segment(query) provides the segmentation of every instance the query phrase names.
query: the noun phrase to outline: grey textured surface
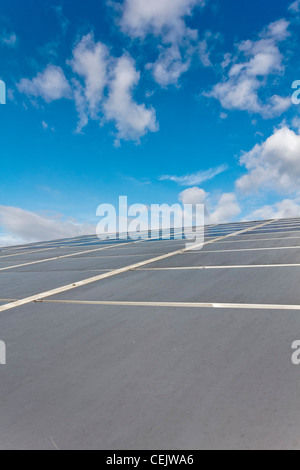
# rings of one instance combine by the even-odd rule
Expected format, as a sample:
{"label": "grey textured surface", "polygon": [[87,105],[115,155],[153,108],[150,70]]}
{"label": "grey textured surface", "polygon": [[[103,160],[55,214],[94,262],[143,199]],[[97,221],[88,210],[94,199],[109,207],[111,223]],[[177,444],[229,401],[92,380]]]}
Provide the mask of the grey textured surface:
{"label": "grey textured surface", "polygon": [[[300,383],[300,371],[291,361],[293,341],[300,339],[300,311],[249,309],[218,309],[170,307],[113,306],[64,303],[60,301],[185,302],[275,304],[300,305],[300,267],[272,267],[272,265],[300,263],[300,220],[273,222],[269,227],[208,245],[201,251],[179,255],[148,265],[146,269],[130,272],[50,297],[43,303],[33,303],[0,313],[0,339],[7,345],[7,366],[0,366],[0,449],[164,449],[300,449],[300,410],[298,402]],[[104,273],[100,269],[114,269],[184,248],[185,242],[171,241],[152,241],[120,246],[118,242],[110,249],[0,272],[0,306],[6,305],[4,299],[20,299]],[[69,254],[109,245],[89,237],[0,250],[0,269],[63,254]],[[180,270],[153,270],[159,267],[226,266],[268,264],[268,268]],[[209,236],[225,235],[256,224],[235,224],[226,226],[206,228]],[[294,250],[276,250],[220,252],[224,250],[294,246]],[[41,252],[42,248],[51,246],[53,250]]]}
{"label": "grey textured surface", "polygon": [[288,448],[299,449],[299,395],[300,377],[299,370],[291,364],[290,346],[300,328],[299,312],[224,311],[109,307],[38,304],[16,309],[9,315],[1,315],[1,335],[7,342],[8,366],[0,368],[1,417],[0,426],[0,449],[28,449],[55,448],[52,441],[61,449],[151,449]]}
{"label": "grey textured surface", "polygon": [[66,299],[75,300],[110,301],[142,301],[149,302],[153,301],[164,302],[247,303],[258,304],[262,303],[273,304],[300,304],[300,291],[299,286],[300,272],[300,268],[278,268],[230,270],[167,271],[136,271],[120,275],[115,278],[106,279],[101,282],[78,288],[73,291],[60,294],[52,298],[58,300]]}
{"label": "grey textured surface", "polygon": [[[151,264],[150,268],[165,267],[176,267],[215,266],[239,266],[256,264],[261,265],[286,264],[300,264],[300,247],[296,250],[281,250],[245,251],[239,247],[239,251],[234,252],[226,251],[204,253],[205,251],[198,253],[192,253],[184,254]],[[210,248],[214,250],[215,244]],[[229,251],[231,248],[227,247]]]}

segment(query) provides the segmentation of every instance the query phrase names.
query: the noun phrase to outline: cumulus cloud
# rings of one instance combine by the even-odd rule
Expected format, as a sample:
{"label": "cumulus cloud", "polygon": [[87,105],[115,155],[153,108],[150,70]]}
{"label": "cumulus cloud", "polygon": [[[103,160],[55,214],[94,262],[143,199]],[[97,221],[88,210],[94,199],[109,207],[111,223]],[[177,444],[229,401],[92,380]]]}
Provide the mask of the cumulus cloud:
{"label": "cumulus cloud", "polygon": [[203,41],[199,41],[199,35],[197,30],[189,28],[186,23],[186,18],[192,15],[196,7],[203,7],[207,1],[204,0],[125,0],[121,20],[121,27],[124,32],[134,38],[145,38],[148,34],[156,37],[161,42],[159,58],[148,67],[152,70],[155,81],[160,85],[164,87],[171,85],[177,85],[180,77],[189,70],[193,55],[198,52],[201,60],[207,66],[209,59],[209,52],[206,36]]}
{"label": "cumulus cloud", "polygon": [[158,178],[162,181],[172,181],[180,185],[185,186],[191,186],[200,184],[204,182],[212,179],[218,175],[224,172],[228,169],[228,165],[221,165],[221,166],[204,171],[199,172],[192,174],[181,176],[177,176],[165,175]]}
{"label": "cumulus cloud", "polygon": [[237,181],[237,188],[244,193],[248,193],[259,190],[273,190],[280,192],[288,193],[299,190],[300,184],[300,136],[286,126],[275,131],[274,134],[261,144],[257,144],[251,151],[243,154],[240,161],[241,165],[246,167],[247,173]]}
{"label": "cumulus cloud", "polygon": [[235,193],[224,193],[220,198],[216,206],[213,211],[209,215],[209,223],[214,224],[225,223],[235,221],[237,216],[241,214],[241,209],[236,197]]}
{"label": "cumulus cloud", "polygon": [[112,57],[108,48],[103,43],[95,41],[94,36],[91,32],[82,38],[73,51],[73,58],[69,63],[77,77],[72,80],[75,104],[79,115],[78,133],[87,125],[90,119],[98,119],[104,121],[113,121],[117,129],[117,144],[121,139],[137,141],[148,132],[154,132],[158,130],[158,126],[154,109],[138,103],[133,98],[134,91],[140,80],[140,72],[136,70],[135,62],[129,55],[125,54],[119,58]]}
{"label": "cumulus cloud", "polygon": [[203,6],[206,2],[203,0],[125,0],[121,24],[123,31],[134,37],[144,37],[148,34],[160,35],[165,42],[177,42],[187,35],[190,31],[185,22],[185,17],[191,15],[193,10],[196,6]]}
{"label": "cumulus cloud", "polygon": [[148,132],[154,132],[158,130],[155,109],[136,102],[133,95],[140,80],[140,73],[136,68],[134,60],[127,54],[117,58],[113,57],[105,44],[95,41],[94,35],[90,33],[82,38],[74,47],[71,60],[67,62],[74,74],[69,84],[63,70],[59,67],[50,65],[41,73],[31,80],[23,78],[18,85],[18,91],[32,97],[40,97],[48,103],[63,98],[70,98],[74,100],[79,117],[77,132],[81,132],[91,119],[103,122],[113,121],[117,129],[117,143],[121,139],[137,141]]}
{"label": "cumulus cloud", "polygon": [[178,200],[184,204],[205,204],[205,224],[216,224],[232,222],[241,214],[241,208],[234,193],[223,193],[216,202],[213,201],[211,195],[200,188],[194,187],[181,192]]}
{"label": "cumulus cloud", "polygon": [[17,86],[20,92],[35,98],[40,97],[46,101],[47,103],[64,98],[71,98],[71,89],[63,71],[60,67],[52,65],[48,65],[44,71],[31,80],[23,78]]}
{"label": "cumulus cloud", "polygon": [[247,220],[258,220],[262,219],[263,220],[274,219],[293,218],[300,217],[300,205],[299,200],[286,199],[271,205],[267,205],[252,212],[247,218]]}
{"label": "cumulus cloud", "polygon": [[14,207],[0,206],[0,225],[1,229],[0,238],[0,242],[1,246],[49,240],[87,235],[95,233],[95,227],[91,225],[81,224],[75,220],[65,219],[61,217],[51,217],[39,214]]}
{"label": "cumulus cloud", "polygon": [[109,50],[105,45],[99,42],[95,42],[93,34],[91,33],[82,38],[80,42],[76,46],[73,51],[73,59],[69,62],[74,72],[84,79],[85,86],[83,91],[91,114],[96,115],[99,111],[99,107],[102,100],[105,87],[108,81],[108,72],[107,72],[109,57]]}
{"label": "cumulus cloud", "polygon": [[285,111],[291,106],[291,102],[290,97],[281,97],[277,95],[272,95],[264,102],[259,95],[260,90],[268,84],[268,77],[271,76],[281,75],[284,71],[283,56],[279,49],[279,43],[287,39],[289,35],[288,29],[289,24],[286,20],[282,19],[266,27],[256,41],[247,40],[242,42],[237,45],[237,52],[233,57],[228,54],[225,55],[223,66],[226,71],[223,81],[214,86],[211,92],[205,95],[219,100],[223,108],[233,110],[243,110],[248,112],[261,114],[264,118],[270,118],[281,115]]}
{"label": "cumulus cloud", "polygon": [[118,139],[137,140],[148,132],[157,132],[158,126],[154,109],[148,108],[143,104],[138,104],[133,100],[132,95],[133,90],[139,82],[140,78],[140,74],[136,69],[133,59],[127,55],[123,55],[122,57],[116,60],[114,69],[111,81],[109,85],[109,93],[108,98],[104,104],[104,111],[106,119],[115,121],[118,132]]}
{"label": "cumulus cloud", "polygon": [[194,205],[199,204],[204,204],[208,195],[204,190],[198,187],[195,187],[187,189],[180,193],[179,197],[179,201],[183,204],[190,204]]}

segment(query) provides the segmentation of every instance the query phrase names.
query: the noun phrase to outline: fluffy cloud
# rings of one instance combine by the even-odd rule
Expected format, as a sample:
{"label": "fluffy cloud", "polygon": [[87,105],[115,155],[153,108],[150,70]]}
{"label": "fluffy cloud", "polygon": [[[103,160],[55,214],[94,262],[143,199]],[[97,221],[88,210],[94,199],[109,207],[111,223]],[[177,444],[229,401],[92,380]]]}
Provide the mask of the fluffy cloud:
{"label": "fluffy cloud", "polygon": [[228,169],[228,165],[221,165],[221,166],[204,171],[193,174],[182,176],[175,176],[165,175],[160,177],[160,181],[172,181],[180,185],[185,186],[191,186],[200,184],[204,182],[212,179],[218,175],[222,173]]}
{"label": "fluffy cloud", "polygon": [[77,221],[60,218],[49,217],[14,207],[0,206],[0,225],[2,228],[2,233],[0,233],[0,243],[2,246],[14,244],[19,244],[38,241],[42,241],[86,235],[95,233],[95,228],[91,225],[81,224]]}
{"label": "fluffy cloud", "polygon": [[272,205],[267,205],[251,213],[247,218],[247,220],[261,220],[259,219],[265,220],[272,219],[293,218],[300,217],[300,205],[298,200],[285,199]]}
{"label": "fluffy cloud", "polygon": [[247,174],[240,178],[237,182],[237,188],[242,192],[247,193],[259,190],[273,190],[288,193],[299,190],[300,184],[300,136],[286,126],[275,131],[274,134],[261,144],[257,144],[251,151],[243,154],[240,161],[241,165],[245,166],[248,171]]}
{"label": "fluffy cloud", "polygon": [[234,193],[225,193],[214,203],[211,196],[202,189],[197,187],[184,190],[179,196],[179,200],[184,204],[205,204],[205,224],[214,224],[227,223],[237,219],[236,218],[241,212],[240,206]]}
{"label": "fluffy cloud", "polygon": [[91,114],[95,116],[99,111],[99,107],[102,100],[105,87],[108,81],[107,71],[109,58],[109,52],[107,47],[100,42],[96,43],[92,34],[88,34],[82,38],[73,51],[73,59],[69,62],[74,72],[84,79],[85,86],[83,91]]}
{"label": "fluffy cloud", "polygon": [[191,188],[187,189],[180,193],[179,197],[179,201],[183,204],[190,204],[194,205],[199,204],[204,204],[206,200],[207,196],[207,194],[203,189],[196,187]]}
{"label": "fluffy cloud", "polygon": [[160,85],[164,87],[171,85],[177,85],[180,77],[190,69],[192,57],[198,52],[201,60],[206,66],[209,60],[209,51],[206,37],[199,42],[198,31],[188,27],[186,23],[186,17],[191,16],[196,6],[203,7],[206,0],[125,0],[121,21],[121,27],[124,32],[135,38],[143,38],[149,34],[157,37],[164,46],[160,46],[160,53],[158,59],[148,67],[152,70],[155,81]]}
{"label": "fluffy cloud", "polygon": [[109,95],[104,104],[104,111],[106,119],[115,121],[118,132],[118,139],[128,139],[137,140],[148,132],[154,132],[158,130],[155,111],[151,108],[147,108],[144,104],[137,104],[132,97],[132,92],[134,88],[139,82],[140,78],[140,74],[135,68],[134,60],[130,57],[125,55],[116,60],[114,69],[111,81],[109,85]]}
{"label": "fluffy cloud", "polygon": [[241,209],[239,204],[234,193],[224,193],[220,198],[216,206],[213,211],[209,215],[209,223],[212,224],[227,223],[236,220],[236,217],[241,214]]}
{"label": "fluffy cloud", "polygon": [[69,63],[78,78],[72,79],[74,98],[79,117],[77,131],[81,131],[88,123],[90,118],[104,121],[113,121],[117,129],[117,144],[121,139],[137,141],[148,132],[154,132],[158,130],[155,111],[151,108],[147,108],[144,104],[137,104],[133,97],[134,90],[140,81],[140,73],[136,70],[134,61],[129,55],[125,54],[119,58],[113,57],[107,47],[100,42],[96,42],[92,33],[83,37],[73,50],[73,58]]}
{"label": "fluffy cloud", "polygon": [[123,31],[134,37],[144,37],[148,34],[161,35],[165,42],[177,42],[182,40],[190,31],[185,22],[184,18],[192,14],[193,9],[197,6],[204,6],[205,0],[125,0],[124,8],[121,23]]}
{"label": "fluffy cloud", "polygon": [[190,69],[194,57],[199,57],[201,64],[205,67],[212,67],[211,55],[216,43],[219,39],[221,35],[215,34],[215,35],[208,31],[204,35],[202,40],[199,40],[198,33],[197,31],[190,31],[181,45],[177,43],[170,44],[170,47],[160,47],[160,53],[158,58],[154,64],[150,64],[146,67],[152,71],[155,80],[160,86],[165,87],[172,85],[178,86],[179,78]]}
{"label": "fluffy cloud", "polygon": [[79,117],[77,131],[81,132],[91,119],[104,121],[113,121],[117,129],[117,143],[121,139],[137,141],[148,132],[154,132],[158,130],[158,126],[154,109],[138,103],[134,100],[133,94],[140,80],[140,72],[136,70],[135,62],[129,55],[125,54],[119,58],[113,57],[107,47],[102,42],[96,42],[92,33],[82,38],[74,47],[72,59],[68,63],[72,70],[73,76],[70,85],[61,67],[50,65],[41,73],[31,80],[23,78],[18,85],[19,91],[33,97],[40,97],[49,102],[66,97],[74,100]]}
{"label": "fluffy cloud", "polygon": [[172,84],[177,85],[179,79],[183,74],[189,70],[191,63],[191,57],[187,56],[185,60],[183,58],[180,49],[178,45],[172,45],[171,47],[163,49],[160,54],[156,62],[147,68],[152,68],[154,78],[157,83],[163,87],[167,87],[167,86]]}
{"label": "fluffy cloud", "polygon": [[217,84],[207,96],[217,99],[225,109],[231,109],[242,110],[260,114],[266,118],[270,118],[280,115],[291,106],[291,101],[289,97],[281,97],[277,95],[270,96],[266,102],[263,102],[259,95],[259,91],[265,86],[270,75],[279,75],[284,72],[283,57],[279,49],[279,43],[285,40],[289,35],[288,29],[289,23],[283,19],[269,25],[261,34],[257,41],[244,41],[238,44],[236,56],[232,57],[226,54],[223,66],[227,71],[222,82]]}
{"label": "fluffy cloud", "polygon": [[27,79],[22,79],[18,85],[18,90],[22,93],[24,93],[32,97],[40,97],[44,99],[47,103],[64,98],[70,98],[71,94],[71,89],[69,84],[62,69],[59,67],[51,65],[48,65],[46,69],[42,73],[38,73],[38,75],[31,80]]}

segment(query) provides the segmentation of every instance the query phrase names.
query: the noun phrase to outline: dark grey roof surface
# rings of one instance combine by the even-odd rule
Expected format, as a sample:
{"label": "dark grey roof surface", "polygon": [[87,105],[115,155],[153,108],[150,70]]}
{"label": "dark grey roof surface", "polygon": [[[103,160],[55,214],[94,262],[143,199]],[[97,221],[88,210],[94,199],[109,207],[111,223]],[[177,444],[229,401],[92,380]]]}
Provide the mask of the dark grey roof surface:
{"label": "dark grey roof surface", "polygon": [[0,368],[0,449],[249,449],[300,449],[300,409],[299,405],[300,369],[292,364],[292,343],[300,338],[300,219],[230,224],[207,227],[204,248],[186,252],[184,240],[114,241],[103,242],[91,236],[0,249],[0,339],[7,345],[7,365]]}

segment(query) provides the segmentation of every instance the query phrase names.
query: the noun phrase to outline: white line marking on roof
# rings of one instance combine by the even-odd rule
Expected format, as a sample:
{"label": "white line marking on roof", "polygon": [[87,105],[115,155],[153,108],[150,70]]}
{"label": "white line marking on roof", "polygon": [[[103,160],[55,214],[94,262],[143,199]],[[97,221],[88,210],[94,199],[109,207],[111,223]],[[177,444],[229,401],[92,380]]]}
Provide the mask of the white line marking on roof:
{"label": "white line marking on roof", "polygon": [[218,253],[245,252],[260,251],[264,251],[289,250],[300,250],[300,246],[294,246],[290,247],[273,247],[253,248],[248,248],[242,249],[244,248],[239,249],[221,250],[200,251],[199,249],[198,254],[211,253]]}
{"label": "white line marking on roof", "polygon": [[243,265],[221,266],[203,266],[181,267],[170,267],[148,268],[140,268],[136,270],[141,271],[170,271],[175,270],[173,271],[180,270],[208,270],[235,269],[268,268],[283,268],[296,267],[300,267],[300,264],[274,264],[272,265]]}
{"label": "white line marking on roof", "polygon": [[229,244],[230,243],[243,243],[247,242],[256,243],[263,241],[267,241],[286,240],[284,241],[291,240],[300,240],[300,237],[282,237],[278,238],[262,238],[256,239],[258,238],[249,239],[235,240],[231,240],[216,242],[216,244],[225,243]]}
{"label": "white line marking on roof", "polygon": [[[90,278],[84,280],[73,284],[68,285],[42,293],[28,297],[18,301],[10,303],[0,307],[0,312],[2,312],[37,301],[68,291],[73,290],[76,288],[88,285],[102,280],[122,274],[153,263],[175,256],[178,254],[184,253],[190,251],[189,246],[187,248],[167,254],[148,260],[129,266],[106,273]],[[262,227],[268,225],[274,221],[268,221],[259,225],[237,232],[233,235],[237,235],[251,231],[258,227]],[[215,239],[217,240],[229,238],[227,234],[226,236]],[[211,244],[215,241],[209,241],[204,244]],[[196,244],[195,246],[192,248],[196,248]],[[201,246],[203,245],[201,242]]]}
{"label": "white line marking on roof", "polygon": [[[91,250],[81,251],[83,252],[77,252],[70,254],[58,256],[51,258],[40,260],[33,261],[16,265],[0,268],[0,272],[17,268],[35,265],[47,262],[60,260],[72,257],[83,255],[89,253],[104,251],[109,249],[116,248],[115,244],[111,245]],[[129,245],[133,243],[137,243],[140,241],[135,241],[133,242],[122,243],[118,245],[120,246]],[[1,257],[0,260],[1,262]]]}
{"label": "white line marking on roof", "polygon": [[293,310],[300,311],[300,305],[294,305],[250,304],[226,303],[209,303],[167,302],[144,302],[110,301],[83,301],[61,300],[41,300],[36,301],[35,303],[63,304],[84,305],[114,306],[146,307],[155,307],[186,308],[192,308],[231,309],[270,310]]}
{"label": "white line marking on roof", "polygon": [[0,261],[5,258],[20,256],[26,255],[29,254],[33,254],[40,253],[45,251],[49,251],[54,249],[56,248],[46,248],[42,249],[34,250],[24,252],[20,252],[12,254],[6,255],[1,256],[1,253],[0,256]]}
{"label": "white line marking on roof", "polygon": [[300,231],[300,229],[295,231],[294,230],[292,231],[277,229],[273,231],[275,232],[271,232],[267,230],[260,230],[256,232],[254,232],[254,236],[256,233],[257,235],[262,234],[270,234],[275,233],[273,234],[281,233],[279,234],[285,233],[290,234],[295,233],[299,233]]}

